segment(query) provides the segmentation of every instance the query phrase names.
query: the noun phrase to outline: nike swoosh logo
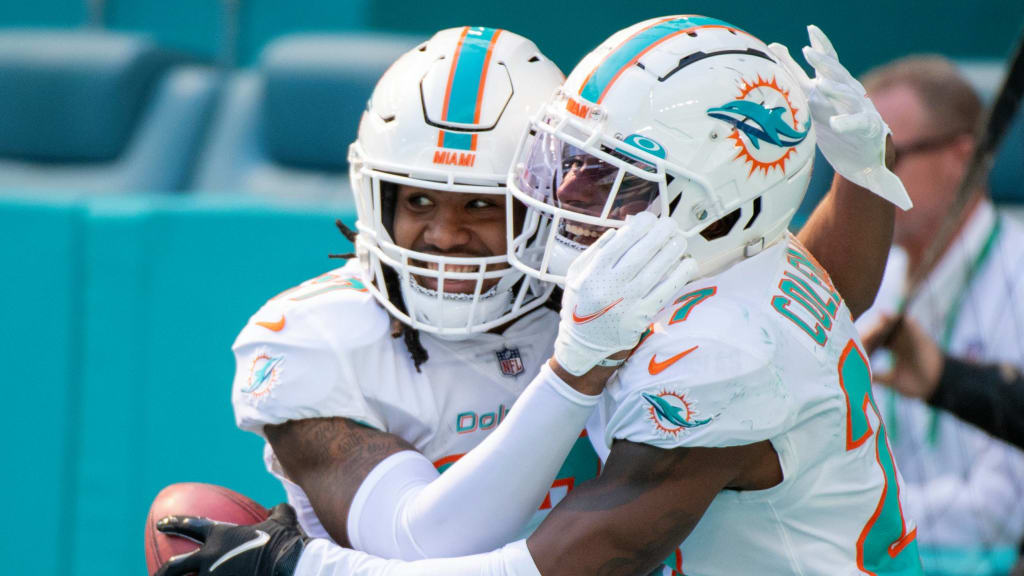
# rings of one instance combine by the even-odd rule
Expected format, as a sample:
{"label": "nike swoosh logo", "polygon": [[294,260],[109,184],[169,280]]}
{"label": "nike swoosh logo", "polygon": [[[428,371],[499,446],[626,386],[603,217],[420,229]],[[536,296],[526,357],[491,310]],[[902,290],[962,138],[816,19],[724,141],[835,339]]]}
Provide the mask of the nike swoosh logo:
{"label": "nike swoosh logo", "polygon": [[660,362],[656,360],[655,355],[652,355],[649,363],[648,370],[650,375],[657,375],[698,348],[696,344],[695,346],[671,357],[666,360]]}
{"label": "nike swoosh logo", "polygon": [[620,297],[619,299],[598,311],[592,314],[581,316],[577,315],[577,309],[575,306],[572,314],[572,318],[575,323],[580,324],[591,321],[603,315],[609,311],[622,301],[624,299]]}
{"label": "nike swoosh logo", "polygon": [[260,321],[254,323],[258,325],[268,329],[275,332],[279,332],[284,328],[285,324],[285,318],[283,314],[279,321],[274,322]]}
{"label": "nike swoosh logo", "polygon": [[253,539],[238,546],[222,556],[208,569],[211,573],[224,563],[237,556],[250,550],[264,546],[270,540],[270,536],[265,532],[261,530],[255,530],[257,536]]}

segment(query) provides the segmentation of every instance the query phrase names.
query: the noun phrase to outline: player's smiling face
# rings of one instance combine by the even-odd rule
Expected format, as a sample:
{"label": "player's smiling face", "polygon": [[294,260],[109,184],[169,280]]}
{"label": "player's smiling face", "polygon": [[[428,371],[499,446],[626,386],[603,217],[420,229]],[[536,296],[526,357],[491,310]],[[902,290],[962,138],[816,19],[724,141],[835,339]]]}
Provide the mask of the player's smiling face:
{"label": "player's smiling face", "polygon": [[[506,251],[505,216],[505,195],[449,192],[402,185],[398,187],[393,227],[395,244],[403,248],[437,256],[478,258],[504,255]],[[476,280],[457,280],[445,279],[445,293],[474,293]],[[479,272],[479,265],[457,265],[447,264],[444,269],[449,272]],[[416,280],[422,287],[437,290],[437,278],[416,276]],[[437,269],[439,264],[429,262],[412,262],[417,267]],[[483,292],[497,283],[498,278],[484,281]],[[489,270],[508,268],[508,263],[490,266]]]}
{"label": "player's smiling face", "polygon": [[[567,155],[562,163],[562,179],[554,196],[561,207],[576,213],[592,216],[600,216],[620,169],[581,151],[574,155]],[[638,213],[649,207],[658,190],[655,183],[626,174],[616,192],[616,196],[607,217],[616,220],[624,220],[626,216]],[[579,223],[563,222],[561,235],[583,246],[589,246],[605,231],[605,227]]]}

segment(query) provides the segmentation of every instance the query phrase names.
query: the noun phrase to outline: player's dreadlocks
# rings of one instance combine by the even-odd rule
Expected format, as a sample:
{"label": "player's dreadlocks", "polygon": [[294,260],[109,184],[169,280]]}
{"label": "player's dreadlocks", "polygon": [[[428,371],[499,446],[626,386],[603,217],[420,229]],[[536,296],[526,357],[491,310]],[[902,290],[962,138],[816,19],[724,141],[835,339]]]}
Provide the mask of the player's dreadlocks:
{"label": "player's dreadlocks", "polygon": [[[415,369],[420,373],[420,366],[429,359],[428,353],[420,341],[419,331],[408,326],[396,318],[391,317],[391,336],[395,338],[402,337],[414,363]],[[389,299],[399,310],[406,312],[404,301],[401,293],[398,274],[391,268],[384,265],[383,272],[385,287]],[[339,219],[334,223],[343,236],[355,245],[357,232],[353,231]],[[330,254],[329,257],[347,260],[355,257],[355,253],[345,253],[341,254]]]}

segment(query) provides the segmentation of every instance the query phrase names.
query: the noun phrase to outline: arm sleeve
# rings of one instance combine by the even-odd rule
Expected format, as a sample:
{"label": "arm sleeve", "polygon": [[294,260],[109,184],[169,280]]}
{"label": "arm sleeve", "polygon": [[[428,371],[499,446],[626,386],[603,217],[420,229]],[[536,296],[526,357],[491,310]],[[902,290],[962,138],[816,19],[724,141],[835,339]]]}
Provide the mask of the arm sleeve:
{"label": "arm sleeve", "polygon": [[447,557],[490,550],[518,537],[542,501],[570,450],[579,436],[599,397],[583,395],[570,387],[545,365],[516,402],[504,422],[478,446],[440,475],[423,455],[409,451],[393,454],[377,465],[362,483],[353,500],[347,521],[347,531],[353,547],[385,557],[406,559]]}
{"label": "arm sleeve", "polygon": [[1000,439],[1024,449],[1024,377],[1019,370],[1007,365],[980,365],[946,356],[940,379],[935,391],[929,401],[932,405],[946,410]]}
{"label": "arm sleeve", "polygon": [[310,541],[305,549],[296,568],[295,576],[434,576],[441,574],[448,576],[540,576],[524,540],[514,542],[492,552],[470,556],[405,562],[400,560],[387,560],[354,550],[345,549],[325,540]]}

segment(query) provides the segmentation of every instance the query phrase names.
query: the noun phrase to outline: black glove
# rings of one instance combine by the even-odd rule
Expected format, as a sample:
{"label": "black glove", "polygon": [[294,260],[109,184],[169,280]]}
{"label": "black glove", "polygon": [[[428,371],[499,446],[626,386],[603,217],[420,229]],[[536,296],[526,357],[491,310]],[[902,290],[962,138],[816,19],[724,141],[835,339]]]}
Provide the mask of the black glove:
{"label": "black glove", "polygon": [[170,516],[160,520],[156,527],[163,533],[181,536],[200,543],[200,548],[192,553],[173,557],[158,570],[155,576],[181,576],[194,573],[205,576],[216,571],[215,576],[292,576],[308,538],[299,527],[294,509],[287,504],[282,503],[274,507],[268,519],[256,525],[244,526],[218,522],[207,518],[191,516]]}

